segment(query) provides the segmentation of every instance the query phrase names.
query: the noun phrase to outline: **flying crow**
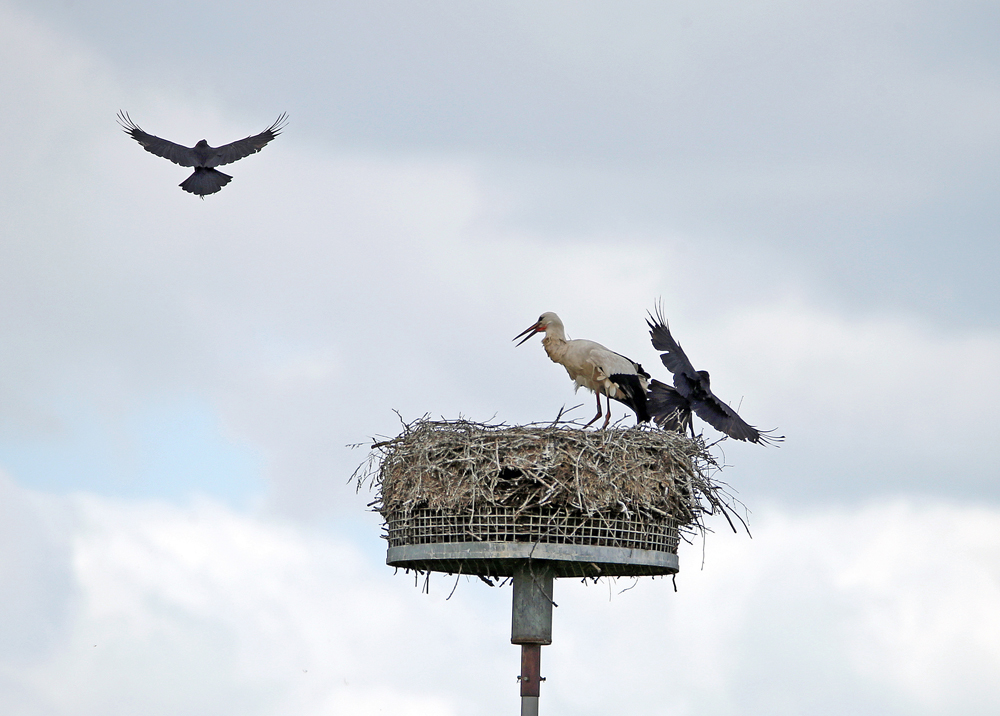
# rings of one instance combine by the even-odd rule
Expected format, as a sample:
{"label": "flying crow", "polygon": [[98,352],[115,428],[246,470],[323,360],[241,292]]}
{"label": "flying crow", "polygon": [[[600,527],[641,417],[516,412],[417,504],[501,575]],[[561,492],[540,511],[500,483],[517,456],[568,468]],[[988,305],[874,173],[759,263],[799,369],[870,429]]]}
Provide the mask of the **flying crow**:
{"label": "flying crow", "polygon": [[232,163],[259,151],[281,132],[288,116],[283,113],[269,128],[258,134],[218,147],[211,147],[203,138],[192,149],[147,133],[131,120],[127,113],[120,111],[117,118],[124,130],[149,152],[185,167],[194,167],[194,172],[179,186],[184,190],[202,197],[217,192],[231,180],[231,176],[219,171],[214,167]]}
{"label": "flying crow", "polygon": [[682,432],[691,427],[692,411],[716,429],[735,439],[762,444],[770,444],[783,440],[784,436],[770,436],[771,431],[761,431],[745,422],[731,407],[722,401],[711,391],[708,371],[696,371],[678,343],[673,338],[661,310],[657,309],[656,316],[650,315],[648,321],[653,348],[661,352],[661,361],[673,375],[673,388],[657,380],[651,381],[648,398],[649,408],[655,423],[663,428]]}

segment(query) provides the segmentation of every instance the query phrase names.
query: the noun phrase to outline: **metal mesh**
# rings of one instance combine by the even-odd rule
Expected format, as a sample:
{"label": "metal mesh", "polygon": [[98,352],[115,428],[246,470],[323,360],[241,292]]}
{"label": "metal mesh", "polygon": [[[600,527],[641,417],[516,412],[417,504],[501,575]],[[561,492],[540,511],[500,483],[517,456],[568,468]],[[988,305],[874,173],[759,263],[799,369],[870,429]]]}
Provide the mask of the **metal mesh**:
{"label": "metal mesh", "polygon": [[466,514],[458,514],[423,508],[409,512],[393,512],[386,516],[386,537],[391,547],[410,545],[461,542],[523,542],[586,545],[657,551],[677,554],[678,534],[676,522],[671,516],[656,520],[634,516],[609,517],[597,515],[590,517],[569,515],[562,511],[532,510],[516,514],[513,509],[494,508],[489,511]]}

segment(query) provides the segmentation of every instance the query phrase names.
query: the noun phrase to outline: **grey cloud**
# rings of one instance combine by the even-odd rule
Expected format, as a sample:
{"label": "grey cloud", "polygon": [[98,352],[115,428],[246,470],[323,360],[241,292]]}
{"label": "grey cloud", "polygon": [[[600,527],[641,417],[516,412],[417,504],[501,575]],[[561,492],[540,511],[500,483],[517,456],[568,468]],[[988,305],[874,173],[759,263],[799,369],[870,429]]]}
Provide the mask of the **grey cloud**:
{"label": "grey cloud", "polygon": [[[517,709],[517,649],[509,644],[510,593],[467,578],[432,577],[427,596],[409,575],[396,575],[380,561],[381,549],[358,546],[376,542],[377,526],[370,521],[332,532],[235,513],[208,501],[186,507],[86,498],[71,501],[72,528],[55,542],[73,551],[72,577],[86,607],[73,613],[70,634],[52,654],[30,663],[5,663],[5,673],[23,686],[0,690],[0,706],[17,713],[71,715],[147,713],[246,714],[336,711],[358,713],[496,713],[497,703]],[[990,676],[1000,663],[994,608],[999,593],[997,510],[949,502],[875,501],[854,509],[788,510],[762,507],[752,519],[756,536],[711,534],[704,548],[682,546],[678,593],[667,580],[589,584],[559,579],[553,644],[544,651],[544,703],[548,709],[594,715],[618,710],[651,713],[669,703],[674,709],[716,715],[798,713],[803,703],[818,713],[951,714],[956,707],[976,716],[995,713],[1000,691]],[[43,498],[37,512],[47,514],[53,503]]]}
{"label": "grey cloud", "polygon": [[0,671],[0,684],[17,692],[23,690],[7,678],[9,668],[27,666],[47,661],[68,636],[75,612],[77,592],[72,573],[71,550],[67,540],[73,525],[65,519],[72,515],[65,507],[22,490],[8,475],[0,470],[0,614],[0,662],[7,668]]}

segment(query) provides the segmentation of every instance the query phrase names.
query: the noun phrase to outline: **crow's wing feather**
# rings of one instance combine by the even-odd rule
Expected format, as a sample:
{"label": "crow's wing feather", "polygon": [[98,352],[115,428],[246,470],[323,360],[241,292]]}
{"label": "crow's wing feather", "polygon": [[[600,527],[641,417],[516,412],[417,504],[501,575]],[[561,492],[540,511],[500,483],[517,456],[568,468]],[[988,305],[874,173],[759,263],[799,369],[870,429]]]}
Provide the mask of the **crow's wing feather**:
{"label": "crow's wing feather", "polygon": [[757,443],[769,444],[783,440],[783,436],[770,436],[768,431],[761,431],[745,422],[731,407],[720,400],[713,393],[706,398],[692,401],[692,406],[696,414],[703,420],[721,432],[735,439]]}
{"label": "crow's wing feather", "polygon": [[193,149],[169,141],[150,134],[144,131],[130,119],[127,113],[119,111],[118,120],[123,129],[147,151],[158,156],[165,158],[178,165],[188,167],[197,166],[198,162],[197,156]]}
{"label": "crow's wing feather", "polygon": [[695,369],[679,345],[672,336],[667,323],[662,314],[662,309],[657,307],[655,315],[650,314],[647,323],[650,329],[651,343],[656,350],[661,351],[661,360],[672,374],[680,374],[693,377],[696,373]]}
{"label": "crow's wing feather", "polygon": [[278,135],[284,127],[287,120],[287,114],[283,113],[270,127],[260,133],[219,147],[215,150],[215,154],[206,163],[207,168],[228,164],[258,152]]}

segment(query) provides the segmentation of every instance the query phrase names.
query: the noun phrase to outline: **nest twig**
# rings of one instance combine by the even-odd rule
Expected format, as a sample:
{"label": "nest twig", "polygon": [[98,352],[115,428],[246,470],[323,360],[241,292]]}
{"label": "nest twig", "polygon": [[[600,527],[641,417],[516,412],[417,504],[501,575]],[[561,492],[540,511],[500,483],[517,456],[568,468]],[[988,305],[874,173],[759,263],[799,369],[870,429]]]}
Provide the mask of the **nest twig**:
{"label": "nest twig", "polygon": [[600,519],[624,515],[653,520],[673,518],[682,534],[704,533],[704,516],[721,512],[735,531],[734,517],[745,525],[737,510],[738,501],[713,476],[721,469],[700,438],[692,439],[677,433],[641,426],[625,429],[583,430],[571,423],[550,423],[522,426],[490,425],[463,420],[435,421],[425,417],[405,424],[399,436],[375,443],[367,461],[357,468],[353,477],[359,489],[369,483],[376,492],[371,506],[384,517],[425,508],[453,513],[468,513],[496,507],[515,510],[576,515]]}

